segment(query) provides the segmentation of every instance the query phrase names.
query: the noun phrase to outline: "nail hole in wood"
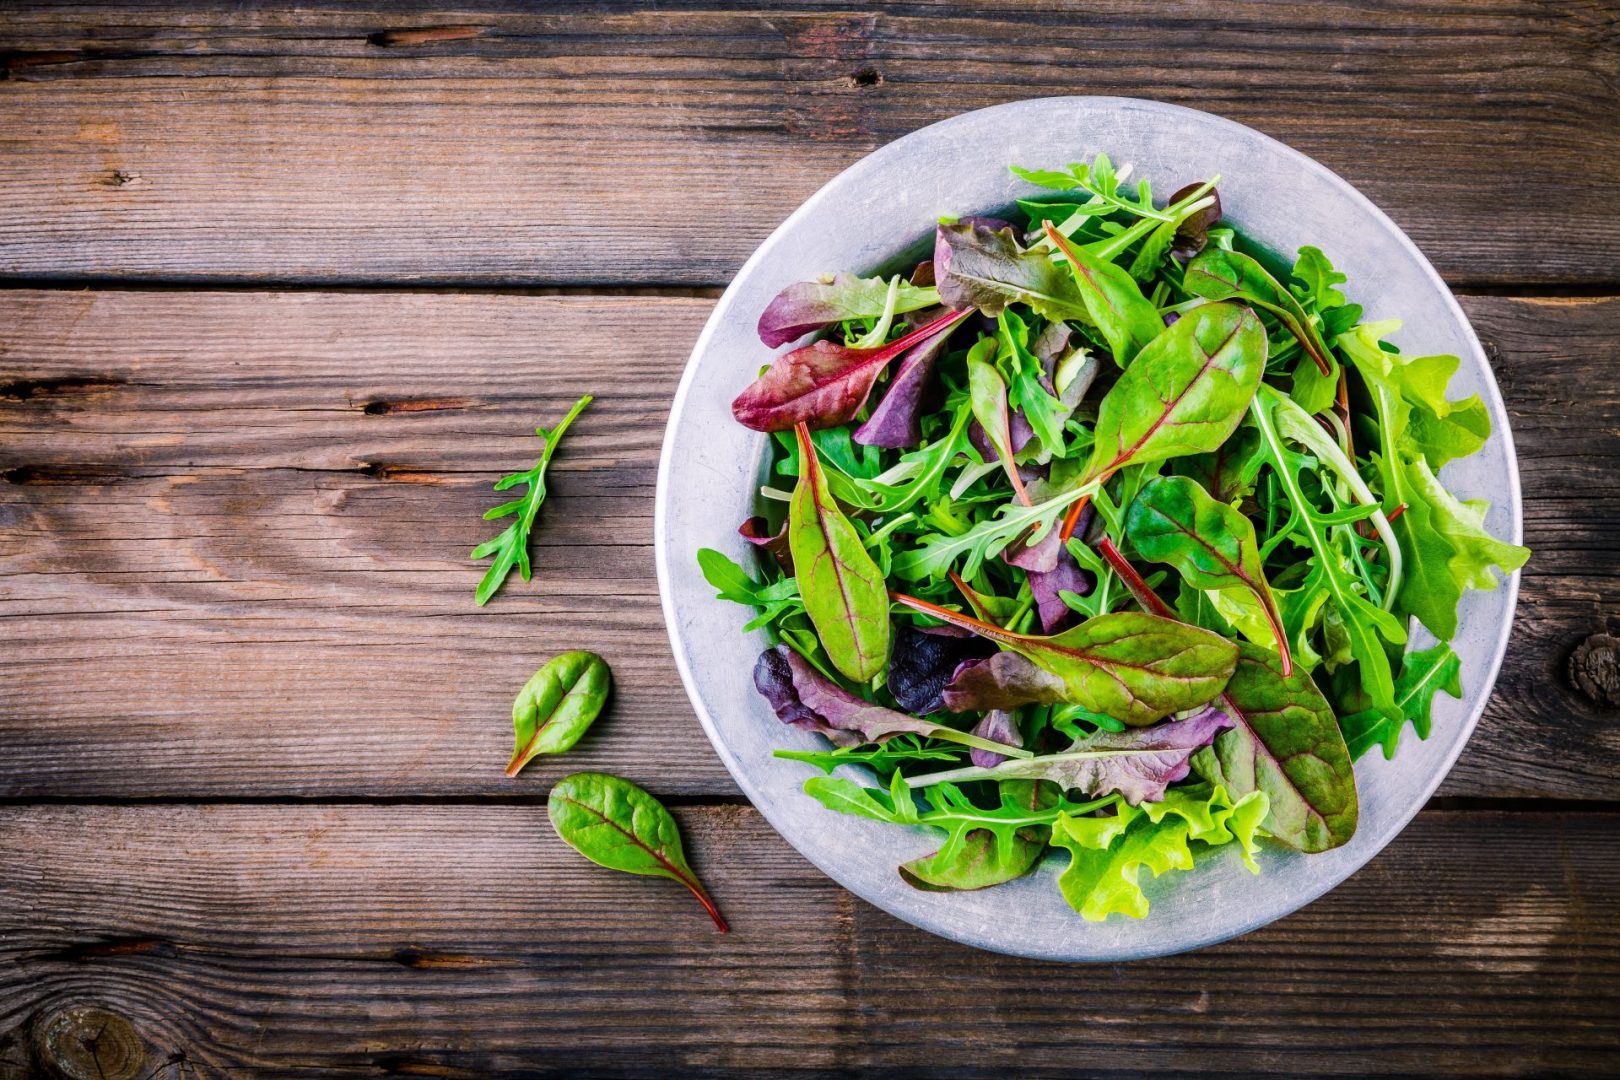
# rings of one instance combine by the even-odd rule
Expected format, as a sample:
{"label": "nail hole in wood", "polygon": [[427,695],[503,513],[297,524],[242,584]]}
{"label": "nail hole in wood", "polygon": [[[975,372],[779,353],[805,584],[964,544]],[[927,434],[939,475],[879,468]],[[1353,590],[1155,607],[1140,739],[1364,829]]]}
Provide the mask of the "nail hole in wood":
{"label": "nail hole in wood", "polygon": [[851,84],[856,87],[874,87],[882,84],[884,78],[874,67],[865,67],[856,71],[850,78]]}

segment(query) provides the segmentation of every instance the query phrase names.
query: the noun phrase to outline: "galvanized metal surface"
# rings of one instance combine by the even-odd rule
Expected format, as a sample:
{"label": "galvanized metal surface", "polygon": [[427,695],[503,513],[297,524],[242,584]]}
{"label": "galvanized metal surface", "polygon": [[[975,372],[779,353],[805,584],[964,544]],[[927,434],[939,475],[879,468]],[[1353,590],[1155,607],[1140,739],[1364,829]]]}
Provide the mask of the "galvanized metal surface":
{"label": "galvanized metal surface", "polygon": [[1254,242],[1289,255],[1305,243],[1319,246],[1349,278],[1346,294],[1366,308],[1366,319],[1405,319],[1394,339],[1408,354],[1451,353],[1462,358],[1451,396],[1482,395],[1494,424],[1493,436],[1480,455],[1447,466],[1442,478],[1463,497],[1491,500],[1487,526],[1498,536],[1521,541],[1519,477],[1507,417],[1483,350],[1449,291],[1421,253],[1385,215],[1328,169],[1249,127],[1183,107],[1138,99],[1067,97],[1027,100],[965,114],[896,140],[838,175],[784,222],[742,267],[700,336],[673,401],[658,477],[654,557],[676,662],[701,722],[739,786],[788,842],[851,892],[923,929],[986,949],[1047,959],[1113,961],[1182,952],[1242,934],[1298,909],[1344,880],[1392,840],[1432,794],[1462,749],[1484,706],[1506,647],[1517,591],[1517,574],[1493,592],[1467,595],[1454,645],[1463,662],[1464,700],[1436,697],[1433,733],[1422,743],[1407,732],[1394,762],[1373,753],[1357,765],[1362,821],[1352,843],[1332,852],[1304,857],[1272,845],[1261,857],[1262,874],[1250,875],[1230,849],[1206,854],[1191,873],[1173,872],[1146,885],[1153,907],[1147,919],[1085,923],[1063,902],[1052,880],[1065,857],[1058,855],[1034,874],[1001,887],[970,893],[923,893],[902,882],[895,866],[936,848],[939,834],[858,819],[824,809],[798,790],[810,767],[770,756],[776,747],[813,748],[820,740],[779,723],[752,687],[751,672],[764,638],[739,632],[748,612],[715,597],[694,563],[697,548],[714,547],[742,561],[748,555],[735,530],[753,506],[765,438],[733,421],[729,403],[770,357],[754,331],[759,312],[781,287],[823,272],[882,269],[927,250],[939,215],[993,212],[1037,190],[1009,175],[1007,164],[1049,168],[1104,152],[1153,181],[1161,194],[1218,172],[1225,217]]}

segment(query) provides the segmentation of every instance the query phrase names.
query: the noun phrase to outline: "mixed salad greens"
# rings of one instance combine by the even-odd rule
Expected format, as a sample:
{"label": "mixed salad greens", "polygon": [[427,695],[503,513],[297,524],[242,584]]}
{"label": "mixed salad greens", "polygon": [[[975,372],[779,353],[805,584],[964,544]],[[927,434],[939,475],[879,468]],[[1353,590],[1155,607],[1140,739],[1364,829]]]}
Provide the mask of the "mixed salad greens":
{"label": "mixed salad greens", "polygon": [[[773,349],[815,332],[817,340],[780,355],[732,404],[738,422],[773,435],[773,459],[759,514],[739,530],[762,554],[752,571],[707,548],[697,558],[721,598],[752,607],[770,642],[755,668],[755,685],[784,723],[826,736],[830,749],[778,753],[821,770],[804,791],[830,809],[943,831],[940,849],[898,868],[919,889],[979,889],[1023,876],[1054,847],[1069,855],[1057,886],[1083,918],[1147,914],[1140,872],[1191,868],[1200,851],[1235,843],[1252,871],[1260,837],[1309,853],[1344,845],[1358,825],[1353,760],[1375,746],[1392,757],[1405,724],[1427,737],[1434,694],[1462,695],[1453,639],[1463,590],[1491,588],[1529,556],[1483,528],[1484,503],[1457,499],[1436,477],[1444,463],[1479,451],[1491,431],[1484,403],[1446,397],[1456,357],[1403,355],[1390,341],[1398,323],[1364,323],[1324,252],[1309,246],[1284,270],[1223,225],[1215,180],[1185,186],[1162,205],[1101,154],[1092,164],[1014,173],[1058,194],[1020,202],[1010,219],[973,217],[939,223],[933,255],[903,279],[839,274],[786,287],[761,314],[759,336]],[[833,774],[838,765],[869,766],[880,787]],[[1435,643],[1409,649],[1416,623]]]}

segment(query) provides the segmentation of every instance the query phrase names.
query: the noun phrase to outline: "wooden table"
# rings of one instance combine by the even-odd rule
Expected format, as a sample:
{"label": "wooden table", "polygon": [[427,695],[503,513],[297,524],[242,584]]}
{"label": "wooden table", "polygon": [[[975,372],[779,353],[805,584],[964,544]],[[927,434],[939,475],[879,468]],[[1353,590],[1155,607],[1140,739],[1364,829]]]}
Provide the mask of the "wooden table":
{"label": "wooden table", "polygon": [[[1620,728],[1613,651],[1620,590],[1620,7],[1612,2],[1132,3],[865,6],[638,3],[448,7],[355,2],[306,11],[135,1],[5,6],[0,25],[0,887],[0,1076],[728,1076],[792,1070],[804,1076],[1481,1073],[1530,1076],[1620,1074]],[[1436,799],[1392,846],[1332,895],[1258,933],[1188,956],[1086,969],[989,956],[924,935],[850,897],[794,854],[741,798],[701,733],[671,663],[652,578],[651,515],[657,454],[671,390],[718,290],[772,227],[837,170],[906,131],[977,106],[1063,92],[1147,95],[1228,114],[1314,155],[1384,206],[1440,267],[1488,346],[1518,440],[1531,547],[1509,658],[1478,731]],[[625,879],[584,862],[551,835],[543,805],[550,781],[580,767],[622,773],[667,798],[735,932],[721,937],[674,883]],[[598,398],[557,459],[533,580],[476,609],[468,550],[486,535],[491,480],[533,460],[533,429],[587,390]],[[505,780],[511,693],[551,653],[584,645],[604,653],[618,675],[616,704],[575,753]]]}

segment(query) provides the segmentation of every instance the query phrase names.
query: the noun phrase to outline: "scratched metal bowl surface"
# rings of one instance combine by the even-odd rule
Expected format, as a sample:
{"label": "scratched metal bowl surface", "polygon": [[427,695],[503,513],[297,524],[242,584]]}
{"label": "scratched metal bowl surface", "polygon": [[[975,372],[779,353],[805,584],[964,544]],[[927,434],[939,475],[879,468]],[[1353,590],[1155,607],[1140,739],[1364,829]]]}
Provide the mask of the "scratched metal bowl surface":
{"label": "scratched metal bowl surface", "polygon": [[734,422],[729,403],[771,357],[754,332],[760,311],[784,285],[830,271],[875,272],[928,249],[937,217],[997,211],[1038,190],[1012,177],[1006,166],[1056,167],[1104,152],[1165,192],[1218,173],[1225,218],[1255,244],[1289,255],[1305,244],[1319,245],[1350,279],[1346,291],[1372,319],[1403,318],[1396,342],[1409,354],[1449,353],[1462,358],[1451,396],[1482,395],[1495,429],[1481,454],[1447,466],[1442,477],[1461,496],[1489,498],[1492,533],[1519,543],[1522,529],[1519,478],[1508,420],[1485,354],[1453,296],[1415,245],[1374,205],[1330,170],[1268,136],[1224,118],[1166,103],[1111,97],[1063,97],[1021,101],[961,115],[920,130],[874,152],[826,184],[771,235],[738,272],[698,339],[673,401],[657,481],[655,556],[665,616],[679,670],[696,711],[723,762],[752,802],[790,844],[841,886],[924,930],[985,949],[1046,959],[1108,961],[1164,955],[1205,946],[1251,931],[1300,908],[1347,878],[1394,838],[1440,784],[1475,726],[1502,662],[1516,599],[1517,578],[1465,598],[1455,648],[1461,657],[1465,697],[1437,696],[1432,735],[1420,743],[1408,729],[1393,762],[1374,752],[1356,765],[1362,817],[1354,839],[1334,852],[1305,856],[1268,844],[1258,877],[1247,872],[1229,847],[1204,854],[1193,872],[1171,872],[1144,885],[1152,903],[1148,918],[1085,922],[1064,903],[1053,880],[1066,856],[1054,855],[1033,875],[983,891],[947,893],[914,890],[897,875],[896,865],[937,847],[938,832],[879,823],[828,811],[799,791],[811,767],[770,756],[776,747],[813,749],[822,740],[779,723],[753,688],[751,675],[764,635],[740,632],[749,612],[716,598],[694,563],[697,549],[712,546],[745,563],[750,556],[735,529],[754,507],[766,437]]}

